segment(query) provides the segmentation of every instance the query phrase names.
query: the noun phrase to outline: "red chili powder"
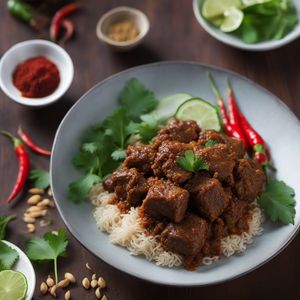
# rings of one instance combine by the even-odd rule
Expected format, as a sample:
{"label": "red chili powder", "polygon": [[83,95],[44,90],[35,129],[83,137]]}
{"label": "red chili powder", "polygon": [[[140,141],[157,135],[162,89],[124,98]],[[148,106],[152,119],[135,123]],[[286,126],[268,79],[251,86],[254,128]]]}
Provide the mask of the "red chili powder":
{"label": "red chili powder", "polygon": [[21,91],[23,97],[34,98],[39,98],[47,96],[51,94],[55,91],[59,84],[60,80],[60,75],[57,67],[55,64],[45,57],[40,56],[29,59],[17,66],[13,74],[13,82],[16,87]]}

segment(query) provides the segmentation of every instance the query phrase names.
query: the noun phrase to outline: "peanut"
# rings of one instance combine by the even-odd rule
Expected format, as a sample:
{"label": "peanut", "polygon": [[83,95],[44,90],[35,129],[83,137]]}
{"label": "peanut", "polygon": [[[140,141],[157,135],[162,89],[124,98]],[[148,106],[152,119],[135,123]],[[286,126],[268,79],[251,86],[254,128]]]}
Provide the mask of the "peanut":
{"label": "peanut", "polygon": [[101,289],[105,288],[106,286],[106,282],[103,277],[99,277],[98,281],[98,285],[100,288]]}
{"label": "peanut", "polygon": [[35,225],[30,223],[27,224],[27,229],[29,233],[31,233],[35,232]]}
{"label": "peanut", "polygon": [[34,195],[37,194],[44,194],[45,190],[44,192],[44,189],[34,187],[34,188],[29,189],[29,193],[34,194]]}
{"label": "peanut", "polygon": [[101,299],[102,300],[107,300],[107,298],[105,294]]}
{"label": "peanut", "polygon": [[99,299],[101,298],[101,292],[99,287],[98,287],[95,292],[96,298]]}
{"label": "peanut", "polygon": [[51,287],[50,290],[50,294],[54,297],[56,297],[56,293],[57,285],[55,285]]}
{"label": "peanut", "polygon": [[54,280],[49,276],[51,275],[49,275],[46,281],[46,283],[48,286],[49,287],[53,287],[55,284]]}
{"label": "peanut", "polygon": [[89,279],[85,277],[82,281],[82,284],[85,289],[89,289],[90,287],[90,283]]}
{"label": "peanut", "polygon": [[76,281],[76,279],[72,273],[67,272],[66,274],[65,272],[64,278],[69,280],[71,283],[75,283]]}
{"label": "peanut", "polygon": [[63,288],[67,287],[70,283],[71,282],[67,279],[64,279],[60,281],[57,285],[57,287],[62,288]]}
{"label": "peanut", "polygon": [[69,289],[65,294],[64,296],[65,300],[70,300],[71,298],[71,293]]}
{"label": "peanut", "polygon": [[29,213],[28,215],[33,218],[37,218],[45,216],[47,214],[47,210],[40,210],[38,211],[34,211]]}
{"label": "peanut", "polygon": [[44,282],[42,282],[40,286],[40,290],[43,295],[44,295],[48,292],[48,288],[46,283]]}
{"label": "peanut", "polygon": [[35,205],[36,206],[32,206],[27,209],[26,212],[30,213],[33,212],[41,211],[41,208]]}
{"label": "peanut", "polygon": [[31,205],[35,205],[41,200],[41,196],[36,194],[28,198],[27,203],[27,204]]}
{"label": "peanut", "polygon": [[93,279],[91,282],[91,287],[94,288],[98,285],[98,283],[96,279]]}
{"label": "peanut", "polygon": [[37,204],[38,207],[43,208],[44,208],[50,205],[50,200],[46,198],[44,199]]}
{"label": "peanut", "polygon": [[26,223],[34,223],[35,222],[35,218],[31,217],[27,214],[24,214],[23,221]]}

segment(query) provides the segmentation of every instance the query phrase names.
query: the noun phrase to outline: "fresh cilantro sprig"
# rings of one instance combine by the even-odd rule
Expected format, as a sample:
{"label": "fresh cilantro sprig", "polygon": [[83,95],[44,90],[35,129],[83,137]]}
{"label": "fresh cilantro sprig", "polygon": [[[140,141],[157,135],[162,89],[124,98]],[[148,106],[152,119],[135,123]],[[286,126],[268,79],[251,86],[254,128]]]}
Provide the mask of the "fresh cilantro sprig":
{"label": "fresh cilantro sprig", "polygon": [[283,181],[273,180],[275,179],[267,181],[266,190],[260,196],[258,202],[260,206],[263,210],[266,215],[274,222],[278,221],[284,224],[294,224],[295,212],[296,214],[295,205],[295,198],[294,200],[295,193],[293,189],[287,185]]}
{"label": "fresh cilantro sprig", "polygon": [[19,258],[18,252],[14,249],[12,248],[2,241],[0,241],[0,271],[6,270],[10,270]]}
{"label": "fresh cilantro sprig", "polygon": [[138,135],[143,142],[149,142],[156,133],[158,128],[157,121],[153,116],[147,114],[155,108],[157,103],[153,93],[145,88],[137,79],[130,79],[120,94],[119,100],[121,104],[121,108],[117,109],[100,124],[89,129],[84,135],[80,151],[73,159],[74,166],[82,170],[85,174],[81,177],[70,184],[68,194],[70,199],[76,203],[85,200],[92,186],[101,181],[109,174],[113,172],[126,157],[125,149],[129,143],[130,139],[133,135]]}
{"label": "fresh cilantro sprig", "polygon": [[63,256],[61,257],[66,257],[67,251],[66,253],[68,243],[68,239],[67,234],[64,228],[60,228],[57,234],[51,233],[53,232],[48,232],[44,234],[43,238],[36,237],[30,240],[27,245],[27,250],[26,252],[30,260],[42,262],[43,261],[53,261],[54,265],[54,271],[56,284],[58,281],[58,272],[57,263],[58,257]]}
{"label": "fresh cilantro sprig", "polygon": [[5,237],[7,225],[12,221],[16,219],[16,216],[15,215],[12,215],[8,216],[0,216],[0,240],[3,240]]}
{"label": "fresh cilantro sprig", "polygon": [[144,87],[140,81],[135,78],[131,78],[127,83],[125,87],[122,91],[119,97],[119,101],[127,112],[128,117],[135,121],[140,121],[140,116],[154,110],[158,103],[157,99],[155,99],[154,93],[148,90]]}
{"label": "fresh cilantro sprig", "polygon": [[185,150],[184,156],[178,157],[177,156],[176,162],[179,167],[186,171],[192,172],[196,172],[202,169],[203,170],[208,170],[209,168],[208,164],[207,163],[203,161],[203,159],[199,157],[200,158],[196,157],[196,156],[193,151],[189,150],[187,150],[186,152]]}
{"label": "fresh cilantro sprig", "polygon": [[32,170],[31,171],[29,177],[34,183],[34,185],[35,187],[44,189],[50,186],[50,177],[49,172],[42,170],[34,169]]}

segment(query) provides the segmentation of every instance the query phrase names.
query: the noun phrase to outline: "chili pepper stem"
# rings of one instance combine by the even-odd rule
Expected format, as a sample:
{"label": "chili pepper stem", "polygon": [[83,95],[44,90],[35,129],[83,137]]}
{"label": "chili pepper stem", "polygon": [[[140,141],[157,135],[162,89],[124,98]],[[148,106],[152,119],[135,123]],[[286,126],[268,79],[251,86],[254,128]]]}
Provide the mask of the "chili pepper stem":
{"label": "chili pepper stem", "polygon": [[22,143],[19,139],[15,137],[7,131],[3,130],[1,131],[2,135],[3,135],[9,138],[13,143],[15,148],[19,146],[20,145],[22,145]]}

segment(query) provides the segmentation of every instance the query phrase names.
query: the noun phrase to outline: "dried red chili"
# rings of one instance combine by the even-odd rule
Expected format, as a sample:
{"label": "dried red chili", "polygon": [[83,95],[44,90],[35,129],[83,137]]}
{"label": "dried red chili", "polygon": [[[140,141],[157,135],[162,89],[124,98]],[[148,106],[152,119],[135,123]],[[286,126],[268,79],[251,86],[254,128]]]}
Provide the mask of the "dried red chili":
{"label": "dried red chili", "polygon": [[17,66],[13,74],[13,80],[14,84],[21,92],[23,97],[34,98],[39,98],[47,96],[51,94],[55,91],[59,84],[60,80],[60,75],[57,67],[55,64],[45,57],[39,56],[27,60],[21,64]]}

